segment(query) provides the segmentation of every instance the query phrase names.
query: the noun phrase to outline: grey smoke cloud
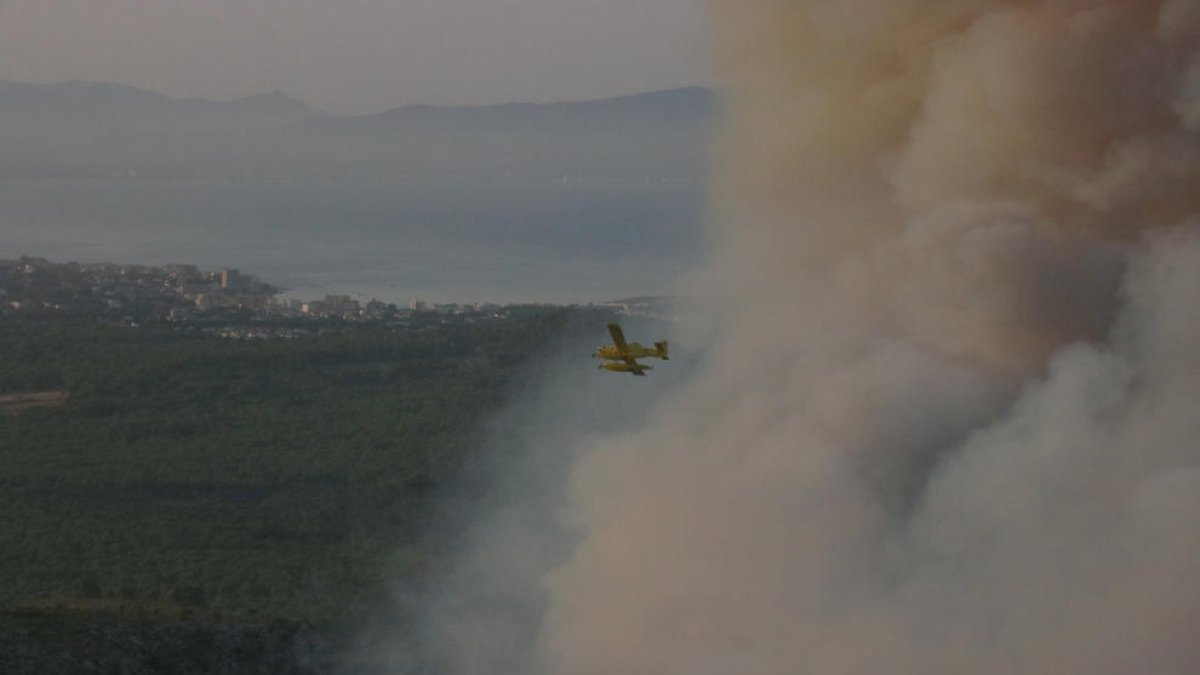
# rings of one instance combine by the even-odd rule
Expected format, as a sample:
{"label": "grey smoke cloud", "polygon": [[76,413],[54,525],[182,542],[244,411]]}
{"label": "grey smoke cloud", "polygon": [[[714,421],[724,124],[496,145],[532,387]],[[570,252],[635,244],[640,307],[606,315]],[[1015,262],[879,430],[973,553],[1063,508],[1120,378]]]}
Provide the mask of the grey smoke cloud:
{"label": "grey smoke cloud", "polygon": [[571,472],[565,504],[532,502],[564,519],[570,548],[531,566],[548,570],[534,594],[545,607],[529,657],[535,671],[559,675],[741,673],[1190,673],[1200,668],[1200,425],[1194,407],[1200,393],[1200,152],[1187,101],[1200,32],[1198,2],[758,0],[712,4],[721,67],[730,86],[729,124],[714,192],[717,250],[703,290],[731,300],[716,311],[721,325],[695,377],[670,394],[639,431],[565,443],[582,457]]}

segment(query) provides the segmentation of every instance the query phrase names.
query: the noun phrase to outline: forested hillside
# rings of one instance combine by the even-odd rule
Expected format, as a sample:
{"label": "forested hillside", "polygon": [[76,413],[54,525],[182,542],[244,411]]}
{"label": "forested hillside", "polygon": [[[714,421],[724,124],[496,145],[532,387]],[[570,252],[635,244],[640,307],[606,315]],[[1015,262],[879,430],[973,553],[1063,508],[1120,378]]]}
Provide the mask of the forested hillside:
{"label": "forested hillside", "polygon": [[487,418],[515,388],[538,377],[540,363],[531,352],[553,345],[569,324],[602,322],[605,317],[547,308],[510,321],[398,332],[373,324],[339,325],[321,336],[241,342],[163,327],[128,328],[73,321],[0,320],[0,395],[53,393],[52,405],[0,409],[0,606],[9,616],[100,610],[125,615],[167,615],[242,621],[343,622],[368,612],[390,584],[419,579],[456,534],[425,528],[431,510],[481,443]]}

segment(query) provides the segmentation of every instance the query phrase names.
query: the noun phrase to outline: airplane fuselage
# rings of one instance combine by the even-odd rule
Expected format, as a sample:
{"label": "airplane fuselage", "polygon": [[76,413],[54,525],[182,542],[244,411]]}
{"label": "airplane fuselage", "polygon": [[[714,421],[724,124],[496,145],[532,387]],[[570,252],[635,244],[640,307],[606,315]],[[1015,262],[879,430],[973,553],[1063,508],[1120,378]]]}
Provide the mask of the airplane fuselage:
{"label": "airplane fuselage", "polygon": [[594,356],[599,358],[616,361],[624,361],[626,357],[633,358],[653,358],[668,359],[667,354],[660,348],[649,349],[636,342],[632,342],[627,344],[627,348],[624,353],[616,345],[610,345],[597,348]]}
{"label": "airplane fuselage", "polygon": [[619,325],[615,323],[609,323],[608,328],[615,344],[598,347],[592,356],[602,359],[608,362],[599,364],[599,368],[615,372],[626,372],[642,377],[651,367],[640,363],[635,359],[642,358],[658,358],[664,360],[668,360],[668,342],[664,340],[655,343],[654,349],[649,349],[636,342],[627,342]]}

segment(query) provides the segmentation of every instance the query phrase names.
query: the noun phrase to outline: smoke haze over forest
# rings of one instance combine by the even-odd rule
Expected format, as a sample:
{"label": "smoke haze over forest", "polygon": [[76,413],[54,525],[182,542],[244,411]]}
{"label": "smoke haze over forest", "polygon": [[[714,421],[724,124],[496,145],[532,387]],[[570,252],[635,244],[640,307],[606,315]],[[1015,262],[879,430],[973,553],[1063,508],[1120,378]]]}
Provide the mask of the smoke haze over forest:
{"label": "smoke haze over forest", "polygon": [[[563,675],[615,673],[1188,673],[1200,668],[1200,428],[1194,408],[1200,394],[1200,134],[1189,87],[1200,67],[1200,2],[1061,0],[1030,2],[756,0],[711,4],[719,70],[730,97],[713,199],[715,258],[696,295],[723,298],[716,327],[686,326],[671,341],[702,352],[687,383],[673,387],[626,432],[601,435],[542,430],[531,454],[579,456],[561,495],[545,472],[526,475],[527,488],[491,521],[470,559],[496,565],[464,567],[438,624],[456,673],[486,673],[499,662],[520,671]],[[558,430],[551,410],[532,421]]]}

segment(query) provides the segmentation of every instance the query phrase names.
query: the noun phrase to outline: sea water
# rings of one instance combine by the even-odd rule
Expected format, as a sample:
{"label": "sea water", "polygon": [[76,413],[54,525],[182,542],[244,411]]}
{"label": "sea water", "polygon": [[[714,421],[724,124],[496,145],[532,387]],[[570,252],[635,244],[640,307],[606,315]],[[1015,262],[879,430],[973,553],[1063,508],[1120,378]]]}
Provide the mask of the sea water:
{"label": "sea water", "polygon": [[234,267],[287,290],[289,296],[310,300],[333,293],[406,304],[412,299],[434,302],[599,302],[631,295],[668,293],[700,251],[703,190],[697,185],[630,183],[473,183],[464,181],[202,180],[148,180],[132,178],[116,180],[78,179],[0,180],[0,259],[29,255],[53,260],[157,265],[188,262],[206,268]]}

